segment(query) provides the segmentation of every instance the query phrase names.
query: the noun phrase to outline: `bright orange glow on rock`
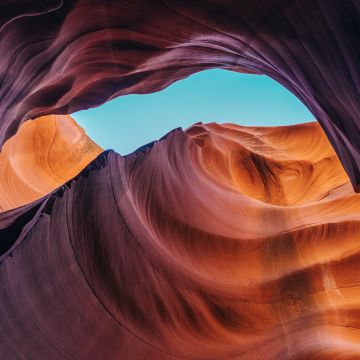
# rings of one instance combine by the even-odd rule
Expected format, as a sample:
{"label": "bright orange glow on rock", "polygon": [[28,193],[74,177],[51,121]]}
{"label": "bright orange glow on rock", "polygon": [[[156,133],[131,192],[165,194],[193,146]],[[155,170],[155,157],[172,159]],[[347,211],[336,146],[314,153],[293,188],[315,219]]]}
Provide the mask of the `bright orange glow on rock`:
{"label": "bright orange glow on rock", "polygon": [[50,115],[41,117],[35,120],[25,122],[14,137],[10,138],[4,145],[0,157],[0,210],[6,210],[27,204],[39,198],[57,188],[76,175],[103,150],[92,141],[69,115]]}

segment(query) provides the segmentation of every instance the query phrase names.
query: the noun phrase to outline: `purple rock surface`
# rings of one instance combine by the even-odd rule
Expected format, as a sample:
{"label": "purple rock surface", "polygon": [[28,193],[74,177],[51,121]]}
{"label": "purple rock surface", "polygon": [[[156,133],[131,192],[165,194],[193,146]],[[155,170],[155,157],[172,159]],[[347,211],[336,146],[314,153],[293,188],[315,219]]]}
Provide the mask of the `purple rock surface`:
{"label": "purple rock surface", "polygon": [[356,0],[256,0],[250,1],[228,0],[198,1],[182,0],[156,1],[98,1],[84,0],[14,1],[4,0],[0,6],[0,49],[2,56],[0,63],[1,84],[0,91],[0,144],[15,133],[21,122],[45,114],[57,113],[66,114],[99,105],[117,96],[133,93],[147,93],[157,91],[177,80],[204,69],[221,68],[268,75],[289,89],[310,109],[325,131],[343,164],[356,191],[360,186],[360,107],[359,103],[360,75],[360,48],[358,44],[360,31],[360,3]]}

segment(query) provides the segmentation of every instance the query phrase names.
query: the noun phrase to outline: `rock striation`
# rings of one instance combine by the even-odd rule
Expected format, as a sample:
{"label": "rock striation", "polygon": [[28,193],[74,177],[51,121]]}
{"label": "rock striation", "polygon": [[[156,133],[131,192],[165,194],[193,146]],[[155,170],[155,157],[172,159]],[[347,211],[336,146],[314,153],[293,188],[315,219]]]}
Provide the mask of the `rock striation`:
{"label": "rock striation", "polygon": [[360,355],[360,254],[358,241],[360,234],[360,195],[354,193],[348,178],[318,123],[274,128],[257,128],[199,123],[184,131],[179,129],[125,157],[110,151],[103,152],[78,175],[59,188],[30,204],[0,214],[0,249],[0,334],[0,358],[66,359],[221,359],[357,359]]}
{"label": "rock striation", "polygon": [[359,104],[360,74],[359,70],[360,52],[358,41],[360,30],[360,4],[358,0],[255,0],[249,1],[227,0],[166,0],[110,1],[72,0],[22,1],[6,0],[0,4],[0,49],[2,56],[0,64],[0,145],[17,131],[20,124],[26,120],[47,114],[67,114],[101,104],[117,96],[133,93],[147,93],[157,91],[180,79],[203,69],[221,68],[270,76],[293,92],[312,112],[321,125],[346,170],[355,189],[360,191],[360,109]]}
{"label": "rock striation", "polygon": [[0,211],[7,210],[27,204],[49,193],[75,176],[104,150],[92,141],[70,116],[56,115],[42,116],[34,121],[27,121],[20,128],[16,135],[8,140],[4,145],[0,154]]}

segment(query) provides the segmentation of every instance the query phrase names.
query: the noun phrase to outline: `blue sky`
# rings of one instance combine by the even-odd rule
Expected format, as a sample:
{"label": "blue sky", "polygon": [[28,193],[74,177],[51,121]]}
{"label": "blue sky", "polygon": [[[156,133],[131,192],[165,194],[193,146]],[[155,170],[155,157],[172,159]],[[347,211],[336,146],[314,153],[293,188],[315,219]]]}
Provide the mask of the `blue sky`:
{"label": "blue sky", "polygon": [[130,95],[119,97],[98,107],[74,113],[73,117],[94,141],[105,149],[113,149],[123,155],[130,153],[143,145],[159,138],[169,131],[177,127],[185,129],[197,121],[224,123],[228,122],[243,125],[274,126],[295,124],[314,120],[313,116],[299,100],[283,86],[266,76],[252,75],[216,69],[203,71],[173,84],[167,88],[157,93],[142,95]]}

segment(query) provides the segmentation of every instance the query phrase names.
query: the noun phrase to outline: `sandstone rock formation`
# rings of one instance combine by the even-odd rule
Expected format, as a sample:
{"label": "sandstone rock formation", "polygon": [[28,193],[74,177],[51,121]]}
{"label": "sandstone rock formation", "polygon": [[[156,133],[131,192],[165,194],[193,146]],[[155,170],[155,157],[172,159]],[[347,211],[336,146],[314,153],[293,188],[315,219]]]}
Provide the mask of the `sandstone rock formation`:
{"label": "sandstone rock formation", "polygon": [[98,156],[103,150],[91,140],[70,116],[50,115],[26,122],[19,128],[19,132],[5,143],[0,154],[0,211],[11,209],[31,202],[49,193],[75,176],[90,162]]}
{"label": "sandstone rock formation", "polygon": [[160,90],[175,81],[203,69],[221,68],[267,75],[288,88],[309,108],[321,124],[347,172],[355,189],[360,189],[360,125],[359,120],[360,74],[359,70],[360,50],[358,43],[360,31],[360,4],[358,0],[206,0],[202,1],[184,0],[121,0],[98,1],[88,0],[26,0],[22,1],[6,0],[0,4],[0,50],[2,55],[0,65],[0,144],[13,135],[22,121],[46,114],[68,114],[78,110],[96,106],[116,96],[132,93],[146,93]]}
{"label": "sandstone rock formation", "polygon": [[250,128],[231,125],[203,124],[199,123],[184,132],[180,129],[126,157],[108,151],[101,154],[77,176],[58,189],[31,204],[0,214],[0,249],[0,335],[0,358],[13,359],[167,359],[357,359],[360,355],[360,256],[358,239],[360,235],[360,195],[354,193],[348,178],[318,123],[276,128]]}

